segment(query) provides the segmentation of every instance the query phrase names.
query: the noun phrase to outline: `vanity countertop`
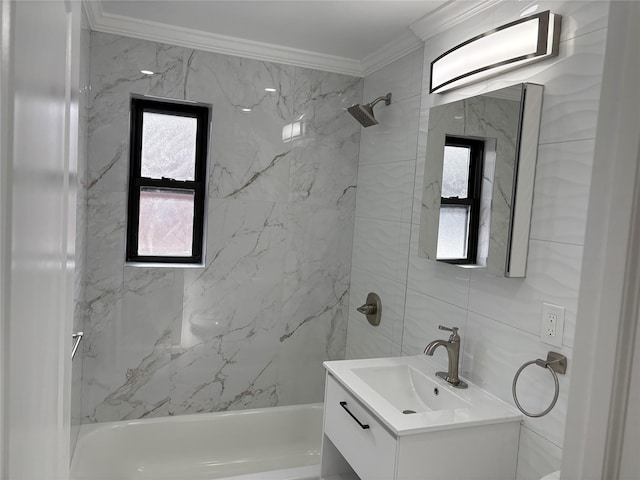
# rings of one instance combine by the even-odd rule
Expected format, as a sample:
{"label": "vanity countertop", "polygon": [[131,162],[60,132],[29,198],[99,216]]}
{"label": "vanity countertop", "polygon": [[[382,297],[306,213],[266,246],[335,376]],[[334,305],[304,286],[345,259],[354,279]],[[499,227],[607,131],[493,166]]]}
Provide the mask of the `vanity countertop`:
{"label": "vanity countertop", "polygon": [[[327,371],[368,409],[378,417],[391,432],[398,436],[450,429],[509,422],[520,422],[523,417],[515,408],[471,383],[467,389],[456,389],[434,374],[442,368],[423,355],[411,356],[335,361],[328,361],[323,364]],[[411,394],[415,399],[420,394],[426,399],[423,408],[415,408],[416,413],[404,414],[400,403]],[[398,382],[388,375],[405,377]]]}

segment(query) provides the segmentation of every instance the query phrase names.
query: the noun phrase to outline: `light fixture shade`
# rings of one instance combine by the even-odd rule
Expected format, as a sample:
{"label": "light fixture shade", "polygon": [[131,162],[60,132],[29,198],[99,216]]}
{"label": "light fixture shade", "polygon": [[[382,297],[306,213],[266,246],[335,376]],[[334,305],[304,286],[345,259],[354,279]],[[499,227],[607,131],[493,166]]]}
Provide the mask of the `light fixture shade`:
{"label": "light fixture shade", "polygon": [[437,58],[431,64],[430,93],[445,91],[478,81],[518,67],[558,55],[561,16],[545,11],[525,17],[472,38],[453,48]]}

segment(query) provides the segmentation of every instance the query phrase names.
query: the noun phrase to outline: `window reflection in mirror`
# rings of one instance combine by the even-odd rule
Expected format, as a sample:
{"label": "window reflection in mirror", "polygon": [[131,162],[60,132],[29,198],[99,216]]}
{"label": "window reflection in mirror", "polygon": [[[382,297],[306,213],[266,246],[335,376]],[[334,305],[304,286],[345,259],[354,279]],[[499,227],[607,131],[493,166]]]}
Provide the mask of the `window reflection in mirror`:
{"label": "window reflection in mirror", "polygon": [[538,137],[543,89],[542,85],[520,84],[473,97],[432,107],[429,112],[429,119],[418,250],[419,257],[469,267],[486,267],[490,274],[512,277],[523,277],[525,273]]}
{"label": "window reflection in mirror", "polygon": [[437,252],[436,256],[437,260],[459,264],[476,264],[479,233],[480,207],[484,150],[484,140],[452,136],[446,136],[444,151]]}

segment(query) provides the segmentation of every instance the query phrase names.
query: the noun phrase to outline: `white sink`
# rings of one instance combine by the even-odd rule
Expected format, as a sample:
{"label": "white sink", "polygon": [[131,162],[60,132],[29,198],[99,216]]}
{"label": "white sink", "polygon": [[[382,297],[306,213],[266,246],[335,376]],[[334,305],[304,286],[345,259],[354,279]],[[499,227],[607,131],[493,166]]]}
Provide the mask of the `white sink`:
{"label": "white sink", "polygon": [[470,407],[469,403],[450,391],[444,388],[437,382],[427,377],[414,368],[408,365],[397,365],[395,366],[353,368],[353,373],[360,378],[375,391],[397,409],[404,414],[438,410],[446,410]]}
{"label": "white sink", "polygon": [[394,434],[400,435],[497,423],[520,421],[523,417],[516,409],[473,384],[468,382],[469,386],[465,389],[456,389],[434,374],[444,369],[424,355],[413,356],[324,362],[324,366],[332,376],[374,413]]}

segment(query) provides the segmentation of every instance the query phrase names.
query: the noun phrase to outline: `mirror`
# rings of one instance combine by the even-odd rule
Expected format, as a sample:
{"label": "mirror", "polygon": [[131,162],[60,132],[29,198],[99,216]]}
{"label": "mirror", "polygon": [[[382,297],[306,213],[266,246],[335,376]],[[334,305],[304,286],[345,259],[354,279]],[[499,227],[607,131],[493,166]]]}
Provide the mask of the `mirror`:
{"label": "mirror", "polygon": [[485,268],[491,274],[509,277],[525,277],[526,263],[543,89],[541,85],[525,83],[430,108],[420,225],[419,256],[464,267]]}

